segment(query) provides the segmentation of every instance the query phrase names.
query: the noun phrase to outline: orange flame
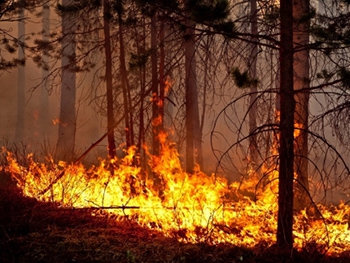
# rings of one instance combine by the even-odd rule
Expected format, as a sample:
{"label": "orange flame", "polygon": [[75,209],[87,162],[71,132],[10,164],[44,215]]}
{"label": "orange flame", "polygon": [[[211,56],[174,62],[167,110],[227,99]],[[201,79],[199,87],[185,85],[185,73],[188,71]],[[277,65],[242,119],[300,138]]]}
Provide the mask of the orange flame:
{"label": "orange flame", "polygon": [[[87,169],[81,164],[72,165],[62,162],[55,164],[51,158],[47,159],[46,164],[35,162],[32,155],[28,156],[29,167],[21,166],[10,152],[7,156],[8,166],[4,168],[13,175],[25,195],[33,197],[43,201],[51,201],[60,202],[63,206],[76,207],[92,207],[107,208],[119,221],[126,217],[136,221],[141,225],[158,230],[169,236],[185,242],[207,242],[213,244],[227,242],[241,246],[251,247],[261,244],[272,245],[275,241],[275,235],[277,227],[277,196],[278,176],[277,171],[269,172],[269,186],[257,193],[257,200],[251,200],[246,193],[252,192],[257,182],[249,181],[243,184],[236,182],[230,184],[225,178],[212,175],[209,176],[198,170],[192,176],[183,171],[178,153],[173,143],[168,142],[166,135],[162,134],[159,137],[162,147],[160,157],[150,156],[150,164],[151,172],[146,179],[142,174],[141,168],[135,165],[136,155],[136,147],[131,147],[124,158],[110,161],[101,160],[99,165]],[[296,248],[300,248],[309,242],[313,242],[326,249],[331,253],[336,253],[350,249],[350,234],[347,217],[349,213],[349,206],[342,204],[337,207],[327,208],[319,205],[320,210],[323,215],[323,220],[312,220],[304,211],[294,217],[294,232]],[[160,183],[156,183],[151,179],[155,174],[160,179]],[[44,194],[39,194],[51,184],[52,188]],[[56,177],[64,170],[64,176],[57,181]]]}

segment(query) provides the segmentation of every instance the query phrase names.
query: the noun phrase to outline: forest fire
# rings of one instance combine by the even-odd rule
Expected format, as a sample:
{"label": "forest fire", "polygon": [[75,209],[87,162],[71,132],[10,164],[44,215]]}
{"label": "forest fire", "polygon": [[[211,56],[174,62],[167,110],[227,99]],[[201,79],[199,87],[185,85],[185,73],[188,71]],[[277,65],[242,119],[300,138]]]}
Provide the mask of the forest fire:
{"label": "forest fire", "polygon": [[[20,165],[11,153],[7,153],[9,165],[3,169],[12,174],[24,194],[42,201],[58,202],[61,206],[80,208],[93,207],[107,211],[117,220],[132,220],[143,226],[162,232],[165,236],[176,237],[179,241],[195,243],[204,242],[211,244],[226,243],[247,247],[262,246],[268,246],[274,243],[277,224],[277,170],[269,175],[270,182],[264,190],[255,190],[256,181],[238,182],[230,183],[224,178],[207,175],[198,170],[192,175],[187,174],[181,167],[178,153],[174,146],[166,142],[166,136],[162,136],[162,153],[160,157],[150,157],[150,168],[147,177],[137,164],[138,160],[134,147],[130,148],[125,158],[109,161],[101,160],[100,164],[87,169],[82,164],[76,165],[71,165],[64,163],[55,164],[52,159],[48,159],[46,164],[35,162],[30,154],[27,159],[29,165],[25,167]],[[318,206],[323,217],[316,219],[310,218],[305,211],[294,216],[294,235],[296,248],[301,248],[312,244],[323,253],[338,253],[350,249],[350,232],[348,225],[349,206],[342,204],[336,207],[330,207]],[[64,175],[57,181],[57,177],[63,171]],[[151,178],[158,177],[158,182]]]}

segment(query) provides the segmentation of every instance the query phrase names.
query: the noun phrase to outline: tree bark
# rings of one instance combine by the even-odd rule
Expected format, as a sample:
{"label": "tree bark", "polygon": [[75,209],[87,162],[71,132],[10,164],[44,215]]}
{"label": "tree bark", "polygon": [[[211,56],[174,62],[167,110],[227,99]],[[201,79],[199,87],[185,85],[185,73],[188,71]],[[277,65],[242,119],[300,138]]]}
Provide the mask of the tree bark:
{"label": "tree bark", "polygon": [[131,135],[132,137],[132,128],[130,123],[131,113],[129,109],[128,93],[127,74],[125,58],[124,36],[123,31],[123,24],[121,10],[118,15],[119,27],[119,40],[120,62],[120,68],[121,84],[124,102],[125,122],[126,147],[128,148],[133,145]]}
{"label": "tree bark", "polygon": [[[141,148],[145,142],[145,135],[144,112],[144,99],[146,87],[146,64],[139,64],[138,67],[139,71],[140,85],[140,92],[141,96],[139,114],[139,130],[137,147],[140,154],[140,159],[142,169],[146,169],[146,156],[145,151]],[[137,54],[140,56],[144,56],[146,49],[146,43],[145,22],[142,18],[143,23],[142,24],[142,31],[141,29],[142,34],[141,35],[135,27],[134,36],[136,39]]]}
{"label": "tree bark", "polygon": [[279,170],[279,187],[278,210],[277,244],[280,248],[292,249],[293,245],[293,236],[292,232],[293,222],[293,175],[294,171],[293,167],[294,163],[294,151],[293,142],[294,138],[293,134],[294,130],[294,113],[295,105],[293,87],[293,27],[292,4],[292,0],[281,0],[280,5],[281,26],[280,31],[281,36],[280,43],[280,124],[279,155],[280,159]]}
{"label": "tree bark", "polygon": [[[43,62],[45,66],[42,70],[42,77],[44,81],[43,85],[41,86],[40,95],[40,111],[39,115],[40,117],[39,121],[40,129],[40,133],[45,137],[49,136],[48,130],[50,126],[49,109],[49,96],[48,92],[49,88],[49,56],[47,55],[47,51],[43,51]],[[43,16],[42,21],[43,41],[49,41],[50,31],[50,2],[48,2],[43,5],[42,10]]]}
{"label": "tree bark", "polygon": [[153,151],[153,155],[158,156],[160,152],[159,146],[160,147],[158,138],[159,128],[159,118],[158,101],[159,97],[158,86],[158,68],[157,63],[158,65],[157,56],[157,15],[154,9],[151,19],[151,73],[152,77],[151,81],[152,89],[152,126],[153,134],[152,138],[153,142],[152,144]]}
{"label": "tree bark", "polygon": [[309,8],[309,0],[293,0],[293,13],[294,23],[293,36],[294,48],[296,51],[294,54],[294,85],[296,106],[294,116],[296,128],[295,135],[295,157],[294,166],[297,177],[297,182],[295,186],[294,197],[294,209],[299,210],[306,208],[310,208],[311,202],[308,191],[309,191],[308,174],[308,123],[309,101],[309,92],[305,91],[309,86],[309,51],[305,47],[309,42],[309,20],[305,18],[310,11]]}
{"label": "tree bark", "polygon": [[[256,135],[252,135],[257,127],[257,105],[256,101],[257,95],[257,82],[253,81],[250,88],[249,107],[249,130],[250,134],[249,141],[249,146],[250,160],[253,167],[257,166],[258,162],[258,153],[257,140]],[[258,40],[257,36],[258,32],[257,21],[257,4],[256,0],[250,0],[251,8],[250,12],[251,18],[251,33],[252,37],[251,48],[251,52],[249,64],[250,77],[254,80],[257,79],[257,65],[258,47],[257,42]]]}
{"label": "tree bark", "polygon": [[[103,19],[104,41],[104,47],[106,63],[105,68],[106,91],[107,101],[107,130],[114,130],[114,111],[113,94],[112,71],[112,60],[110,34],[110,23],[109,19],[110,15],[110,5],[109,0],[103,0]],[[108,145],[108,154],[110,158],[114,158],[116,154],[116,147],[115,143],[114,132],[110,132],[107,137]]]}
{"label": "tree bark", "polygon": [[[75,139],[76,129],[76,111],[75,107],[76,93],[76,83],[75,60],[75,50],[76,46],[75,41],[75,22],[73,16],[64,12],[62,15],[62,32],[63,36],[62,41],[62,58],[61,65],[62,69],[61,84],[60,112],[59,116],[58,139],[56,149],[56,158],[66,161],[71,161],[74,156]],[[62,5],[65,6],[72,4],[72,0],[62,0]]]}
{"label": "tree bark", "polygon": [[195,151],[201,150],[201,138],[199,132],[200,129],[199,124],[198,95],[197,88],[196,63],[195,38],[194,34],[195,32],[195,23],[189,19],[186,19],[186,28],[184,40],[185,64],[185,84],[186,116],[186,121],[185,119],[186,127],[186,171],[189,173],[193,173],[195,165]]}
{"label": "tree bark", "polygon": [[165,38],[165,27],[164,20],[163,18],[160,22],[159,37],[160,48],[159,73],[159,80],[160,84],[159,95],[158,112],[160,124],[159,122],[159,130],[160,132],[164,131],[164,113],[165,93],[166,86],[165,65],[165,42],[164,44]]}
{"label": "tree bark", "polygon": [[[18,144],[23,141],[24,133],[24,128],[25,116],[24,118],[25,110],[25,65],[18,65],[17,88],[17,114],[16,129],[15,140]],[[25,17],[24,8],[25,2],[22,0],[20,0],[21,5],[19,8],[18,34],[18,39],[20,43],[18,49],[18,60],[24,60],[25,58],[24,48],[25,36]]]}

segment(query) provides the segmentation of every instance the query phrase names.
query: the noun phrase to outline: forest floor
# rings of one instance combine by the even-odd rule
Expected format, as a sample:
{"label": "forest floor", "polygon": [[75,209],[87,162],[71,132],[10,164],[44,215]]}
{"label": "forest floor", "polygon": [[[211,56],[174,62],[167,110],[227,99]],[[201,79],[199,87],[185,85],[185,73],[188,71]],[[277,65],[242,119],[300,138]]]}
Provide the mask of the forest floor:
{"label": "forest floor", "polygon": [[[283,253],[275,247],[260,246],[252,249],[225,244],[218,245],[182,243],[173,238],[164,237],[161,233],[141,227],[135,223],[126,220],[122,221],[115,220],[102,211],[83,209],[74,209],[60,208],[57,204],[40,202],[34,199],[25,197],[15,189],[1,188],[0,193],[0,262],[4,263],[11,262],[28,262],[32,263],[39,262],[57,263],[74,262],[122,262],[132,263],[143,262],[171,262],[175,263],[214,262],[232,262],[237,263],[242,262],[253,263],[304,262],[311,263],[350,262],[350,252],[345,252],[341,255],[328,256],[318,252],[311,246],[302,251],[293,251],[293,253]],[[99,214],[92,217],[92,213]]]}

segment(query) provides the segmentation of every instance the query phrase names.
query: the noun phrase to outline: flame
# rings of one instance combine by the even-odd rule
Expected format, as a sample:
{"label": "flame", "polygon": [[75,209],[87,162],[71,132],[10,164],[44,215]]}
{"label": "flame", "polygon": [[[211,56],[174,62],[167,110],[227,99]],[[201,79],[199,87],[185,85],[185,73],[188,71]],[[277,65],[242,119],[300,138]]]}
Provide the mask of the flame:
{"label": "flame", "polygon": [[156,116],[158,117],[152,119],[152,126],[155,127],[156,127],[162,124],[163,121],[162,116],[158,115],[160,116]]}
{"label": "flame", "polygon": [[301,123],[294,123],[294,138],[295,138],[299,137],[301,133],[301,129],[305,128],[303,127],[305,126]]}
{"label": "flame", "polygon": [[52,123],[55,125],[59,124],[60,121],[59,118],[56,118],[52,120]]}
{"label": "flame", "polygon": [[69,124],[63,122],[58,118],[54,118],[56,119],[52,119],[52,123],[55,125],[59,125],[59,124],[65,127]]}
{"label": "flame", "polygon": [[[274,243],[277,226],[277,206],[278,172],[268,167],[263,168],[269,171],[268,185],[263,189],[255,190],[257,180],[251,180],[244,183],[229,183],[225,178],[213,175],[206,175],[198,169],[191,175],[186,173],[182,168],[179,156],[174,143],[168,142],[166,134],[160,134],[159,139],[162,146],[161,155],[156,157],[149,154],[149,170],[148,175],[137,165],[140,160],[136,153],[136,147],[129,148],[125,157],[121,159],[101,160],[98,165],[87,168],[80,164],[56,163],[49,156],[44,163],[35,162],[32,155],[28,155],[27,160],[28,166],[21,166],[11,152],[7,154],[8,166],[3,168],[12,175],[25,195],[44,201],[59,202],[62,206],[73,207],[96,207],[107,210],[117,220],[134,220],[143,226],[158,230],[170,237],[175,237],[182,242],[206,242],[213,244],[226,242],[240,246],[251,247],[261,244],[270,245]],[[337,253],[350,249],[350,233],[348,225],[349,206],[342,204],[334,207],[317,206],[324,218],[320,219],[309,218],[305,210],[294,216],[294,235],[296,248],[301,248],[312,242],[328,253]],[[50,190],[42,193],[49,186]],[[159,180],[153,180],[156,176]]]}

